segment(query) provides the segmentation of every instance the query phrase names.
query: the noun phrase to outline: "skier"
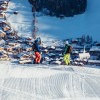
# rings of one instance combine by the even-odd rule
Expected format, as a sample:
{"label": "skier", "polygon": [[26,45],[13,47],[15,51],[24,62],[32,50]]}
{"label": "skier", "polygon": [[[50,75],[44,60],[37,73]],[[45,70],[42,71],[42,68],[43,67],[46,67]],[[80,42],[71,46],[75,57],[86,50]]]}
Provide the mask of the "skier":
{"label": "skier", "polygon": [[40,51],[41,39],[39,38],[37,38],[34,42],[32,47],[35,54],[34,64],[39,64],[41,60],[41,49]]}
{"label": "skier", "polygon": [[64,58],[64,61],[66,65],[69,65],[70,63],[70,54],[72,50],[72,48],[69,44],[68,41],[65,41],[65,46],[63,54]]}

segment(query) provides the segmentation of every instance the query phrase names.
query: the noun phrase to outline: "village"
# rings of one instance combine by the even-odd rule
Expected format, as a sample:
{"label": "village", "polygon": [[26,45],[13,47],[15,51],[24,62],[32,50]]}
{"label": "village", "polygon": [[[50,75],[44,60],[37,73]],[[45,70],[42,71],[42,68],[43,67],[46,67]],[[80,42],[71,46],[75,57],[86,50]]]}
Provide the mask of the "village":
{"label": "village", "polygon": [[[7,20],[6,12],[9,5],[10,0],[2,0],[4,1],[0,1],[0,61],[8,61],[12,62],[13,61],[17,61],[14,63],[21,64],[33,64],[34,62],[34,53],[32,49],[32,45],[34,41],[34,38],[32,37],[27,37],[29,38],[19,36],[17,31],[11,27],[10,23]],[[83,37],[72,39],[65,39],[68,40],[72,47],[73,48],[71,56],[71,64],[74,65],[82,66],[85,65],[95,65],[100,66],[100,42],[96,41],[93,41],[91,37],[87,36],[87,40],[86,41],[85,36],[81,36]],[[44,64],[55,64],[62,65],[63,63],[63,55],[62,55],[64,48],[64,41],[66,40],[62,40],[63,45],[59,46],[61,45],[55,46],[57,45],[46,46],[44,42],[41,47],[42,53],[42,59],[41,63]],[[14,14],[18,14],[19,13],[15,11]],[[56,42],[54,41],[52,41],[52,44]],[[61,40],[57,40],[56,43],[57,41],[59,42]]]}

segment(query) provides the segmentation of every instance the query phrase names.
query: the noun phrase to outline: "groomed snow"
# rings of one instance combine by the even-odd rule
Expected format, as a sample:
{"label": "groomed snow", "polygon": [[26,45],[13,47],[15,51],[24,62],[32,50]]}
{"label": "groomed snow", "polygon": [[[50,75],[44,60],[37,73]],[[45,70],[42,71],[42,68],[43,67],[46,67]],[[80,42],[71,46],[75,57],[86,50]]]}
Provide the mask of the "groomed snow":
{"label": "groomed snow", "polygon": [[89,100],[95,98],[95,100],[99,100],[100,98],[100,75],[100,69],[89,68],[85,68],[73,66],[55,66],[37,65],[12,65],[6,62],[7,66],[6,66],[3,64],[0,65],[0,100],[72,100],[76,99],[76,100],[80,98],[80,100],[83,98],[86,100],[88,100],[88,98],[90,98]]}

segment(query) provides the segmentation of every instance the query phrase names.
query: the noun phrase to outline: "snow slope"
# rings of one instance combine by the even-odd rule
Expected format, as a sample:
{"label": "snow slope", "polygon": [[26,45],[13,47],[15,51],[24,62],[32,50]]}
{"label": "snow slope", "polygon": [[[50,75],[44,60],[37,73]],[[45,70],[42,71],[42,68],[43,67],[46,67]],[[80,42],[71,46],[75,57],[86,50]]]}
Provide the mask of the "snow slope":
{"label": "snow slope", "polygon": [[87,0],[88,2],[87,9],[85,13],[81,15],[77,15],[73,17],[68,17],[63,19],[59,19],[55,17],[42,16],[38,17],[38,25],[37,25],[39,28],[39,33],[44,33],[40,36],[50,35],[50,37],[54,37],[60,39],[64,39],[69,38],[78,37],[84,34],[88,35],[93,36],[93,39],[96,40],[100,41],[100,14],[100,0]]}
{"label": "snow slope", "polygon": [[[33,22],[32,24],[33,18],[33,14],[32,16],[33,13],[31,11],[31,6],[29,2],[27,1],[29,0],[11,0],[8,7],[9,7],[7,13],[7,18],[8,22],[10,22],[12,27],[18,31],[19,35],[28,36],[30,36],[32,32],[33,28]],[[14,11],[18,11],[18,14],[17,15],[13,14]]]}
{"label": "snow slope", "polygon": [[34,65],[28,65],[28,68],[27,65],[12,65],[6,62],[7,66],[4,66],[4,64],[0,64],[0,100],[85,100],[91,99],[95,100],[99,100],[100,98],[100,83],[99,85],[100,79],[100,69],[95,69],[78,67],[66,66],[58,66]]}
{"label": "snow slope", "polygon": [[[92,35],[94,40],[96,40],[100,41],[99,36],[100,36],[99,31],[100,33],[100,27],[99,29],[100,23],[100,15],[99,11],[100,7],[100,0],[87,0],[88,2],[88,4],[86,12],[84,14],[73,16],[75,17],[69,17],[62,19],[57,18],[55,17],[41,16],[36,19],[38,19],[38,23],[37,26],[39,30],[39,36],[41,36],[42,40],[46,40],[45,41],[49,38],[55,39],[64,39],[69,38],[78,37],[84,34],[87,34]],[[9,5],[9,9],[7,15],[8,13],[8,20],[11,24],[19,33],[19,35],[28,35],[30,36],[33,29],[33,16],[31,10],[31,6],[28,2],[27,0],[12,0],[10,4]],[[17,11],[20,13],[17,15],[11,14],[15,11]]]}

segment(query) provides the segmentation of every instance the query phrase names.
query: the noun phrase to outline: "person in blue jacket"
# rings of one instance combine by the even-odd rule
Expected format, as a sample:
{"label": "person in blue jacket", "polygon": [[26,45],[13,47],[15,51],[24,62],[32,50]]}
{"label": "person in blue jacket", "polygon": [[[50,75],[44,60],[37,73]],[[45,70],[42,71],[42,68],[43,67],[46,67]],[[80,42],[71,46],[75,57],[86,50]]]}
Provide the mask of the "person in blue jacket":
{"label": "person in blue jacket", "polygon": [[35,54],[34,64],[39,64],[41,61],[41,49],[40,51],[41,40],[42,39],[38,38],[34,41],[34,43],[32,47]]}

